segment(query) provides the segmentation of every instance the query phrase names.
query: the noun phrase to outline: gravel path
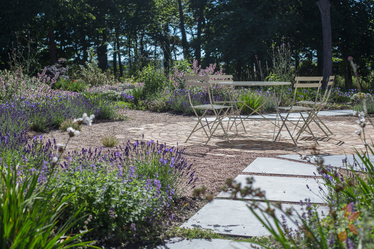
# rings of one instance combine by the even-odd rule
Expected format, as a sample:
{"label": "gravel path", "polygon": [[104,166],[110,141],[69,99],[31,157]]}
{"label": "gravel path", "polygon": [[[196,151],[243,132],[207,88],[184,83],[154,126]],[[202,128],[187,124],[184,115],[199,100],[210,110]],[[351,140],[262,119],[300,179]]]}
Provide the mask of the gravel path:
{"label": "gravel path", "polygon": [[[193,163],[193,168],[198,179],[195,184],[196,187],[206,186],[208,192],[215,196],[219,193],[227,178],[234,178],[257,157],[262,156],[273,157],[277,155],[273,154],[266,154],[256,153],[256,154],[240,151],[224,150],[215,146],[207,145],[209,146],[189,146],[191,147],[178,146],[185,149],[185,155],[189,163]],[[128,121],[102,122],[104,121],[94,122],[92,126],[83,126],[81,133],[78,137],[73,137],[68,144],[67,151],[71,151],[91,148],[98,148],[103,146],[100,140],[104,137],[110,135],[121,135],[119,139],[120,144],[126,143],[127,141],[142,140],[142,137],[136,136],[128,132],[127,128],[135,128],[146,124],[161,123],[173,123],[189,121],[194,117],[188,116],[184,116],[167,113],[156,113],[147,111],[131,110],[126,110],[122,113],[132,119]],[[48,133],[30,133],[30,135],[43,135],[45,139],[56,139],[57,143],[65,143],[68,138],[67,133],[55,130]],[[185,193],[186,196],[192,196],[192,192],[188,189]]]}

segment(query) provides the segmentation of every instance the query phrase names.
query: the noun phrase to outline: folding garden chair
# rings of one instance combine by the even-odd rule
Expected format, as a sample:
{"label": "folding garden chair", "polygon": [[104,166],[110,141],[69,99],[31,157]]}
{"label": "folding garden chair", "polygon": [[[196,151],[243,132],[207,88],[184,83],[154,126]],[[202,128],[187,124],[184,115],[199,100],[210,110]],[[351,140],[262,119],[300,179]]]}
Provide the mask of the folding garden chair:
{"label": "folding garden chair", "polygon": [[[227,131],[232,129],[231,128],[235,123],[236,133],[238,133],[237,124],[236,125],[237,119],[240,119],[240,123],[241,123],[244,130],[245,132],[245,129],[243,121],[241,116],[240,115],[240,108],[238,108],[238,101],[234,100],[233,97],[232,91],[234,90],[234,86],[232,86],[233,80],[233,76],[231,75],[208,75],[209,79],[208,83],[210,83],[212,96],[214,96],[213,92],[215,89],[222,92],[224,88],[225,89],[229,90],[228,95],[228,99],[222,100],[212,99],[214,104],[218,104],[223,105],[230,106],[230,109],[228,117],[229,119],[227,125]],[[233,88],[231,89],[228,88]]]}
{"label": "folding garden chair", "polygon": [[[312,135],[314,140],[318,143],[318,142],[309,126],[309,122],[307,122],[310,115],[315,112],[315,106],[310,107],[306,106],[295,105],[296,99],[300,97],[298,94],[302,95],[299,90],[305,88],[307,90],[311,88],[316,88],[316,95],[314,103],[318,102],[319,93],[319,89],[321,88],[323,77],[296,77],[294,87],[294,93],[292,101],[291,106],[283,107],[277,107],[277,115],[281,120],[282,124],[274,141],[275,142],[279,137],[283,127],[287,127],[286,128],[289,134],[295,145],[297,146],[296,142],[293,137],[293,132],[292,135],[286,123],[289,119],[290,113],[295,112],[299,113],[300,117],[295,126],[294,132],[298,126],[301,119],[304,121],[304,125],[301,128],[302,131],[308,129],[308,132]],[[284,110],[282,111],[287,111],[285,118],[278,112]],[[304,118],[303,112],[307,112],[308,118],[305,116]]]}
{"label": "folding garden chair", "polygon": [[[318,113],[327,105],[329,98],[331,94],[333,84],[335,76],[330,76],[327,82],[325,91],[323,96],[320,101],[316,102],[310,101],[300,101],[296,103],[299,105],[311,107],[315,107],[314,108],[313,112],[309,114],[307,122],[309,126],[310,122],[314,122],[326,136],[333,135],[331,131],[322,120],[318,117]],[[303,128],[301,129],[300,129],[297,135],[296,142],[304,129]],[[306,125],[304,123],[304,128],[305,128]],[[322,128],[324,127],[325,129]]]}
{"label": "folding garden chair", "polygon": [[[209,81],[209,76],[184,76],[186,88],[187,88],[190,105],[194,112],[198,120],[195,126],[185,142],[187,142],[193,133],[194,133],[202,128],[208,139],[205,144],[206,145],[210,140],[219,125],[221,127],[227,140],[230,142],[229,138],[226,131],[223,126],[222,121],[226,116],[231,106],[222,105],[218,105],[212,101],[211,84],[207,81]],[[191,92],[193,89],[193,87],[202,87],[208,94],[209,99],[209,103],[200,105],[195,105],[192,100],[191,96]],[[206,117],[207,110],[211,110],[215,116],[214,121],[208,121]],[[202,119],[205,119],[206,124],[203,124]],[[202,111],[201,115],[198,114]],[[197,110],[201,110],[200,112]]]}

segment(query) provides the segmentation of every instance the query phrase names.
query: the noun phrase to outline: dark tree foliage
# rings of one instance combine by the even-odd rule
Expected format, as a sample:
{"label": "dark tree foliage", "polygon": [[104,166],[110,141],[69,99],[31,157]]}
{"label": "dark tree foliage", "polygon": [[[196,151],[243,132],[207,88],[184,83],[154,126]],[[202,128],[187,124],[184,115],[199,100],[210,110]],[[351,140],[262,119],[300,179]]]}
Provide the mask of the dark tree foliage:
{"label": "dark tree foliage", "polygon": [[[28,42],[25,37],[34,41],[31,46],[32,50],[38,53],[37,57],[40,67],[53,64],[60,58],[66,58],[70,64],[84,64],[88,58],[87,50],[92,47],[96,49],[100,69],[112,68],[115,75],[136,74],[150,63],[159,67],[162,63],[165,73],[169,72],[174,60],[183,58],[196,59],[205,67],[211,63],[224,65],[226,73],[234,74],[237,80],[255,78],[254,67],[258,62],[256,58],[271,67],[269,52],[272,44],[278,45],[282,37],[286,37],[286,41],[290,42],[295,66],[299,65],[301,61],[310,60],[303,65],[312,65],[311,61],[318,62],[317,71],[309,70],[318,75],[337,74],[344,76],[347,89],[352,86],[350,69],[347,57],[352,55],[359,66],[359,75],[369,76],[374,59],[373,34],[373,0],[291,0],[287,1],[275,0],[107,0],[76,0],[72,1],[50,0],[18,0],[10,1],[0,0],[0,69],[9,68],[8,55],[16,44],[17,38],[21,48],[27,48]],[[323,39],[327,34],[328,40]],[[332,32],[328,35],[329,28]]]}

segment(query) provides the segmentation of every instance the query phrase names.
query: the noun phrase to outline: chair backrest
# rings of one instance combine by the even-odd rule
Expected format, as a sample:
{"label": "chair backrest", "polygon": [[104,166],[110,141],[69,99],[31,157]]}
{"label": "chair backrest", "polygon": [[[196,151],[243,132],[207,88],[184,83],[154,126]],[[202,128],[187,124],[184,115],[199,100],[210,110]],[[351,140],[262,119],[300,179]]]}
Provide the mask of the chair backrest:
{"label": "chair backrest", "polygon": [[233,81],[233,76],[231,75],[208,75],[209,79],[209,81],[207,81],[211,84],[224,83],[232,83]]}
{"label": "chair backrest", "polygon": [[[233,83],[233,76],[231,75],[208,75],[209,79],[209,81],[208,81],[211,87],[211,89],[210,87],[212,99],[214,103],[222,103],[227,101],[223,101],[215,99],[214,92],[212,91],[216,88],[218,88],[220,92],[222,88],[223,89],[227,89],[234,88],[234,86],[219,84],[220,83]],[[229,97],[231,98],[230,94]],[[230,100],[231,102],[231,99]]]}
{"label": "chair backrest", "polygon": [[208,83],[209,79],[209,77],[207,76],[188,76],[188,75],[183,77],[185,81],[185,85],[188,86],[200,86],[209,87],[210,83]]}
{"label": "chair backrest", "polygon": [[320,76],[316,77],[295,77],[295,81],[294,88],[295,88],[294,93],[292,105],[293,105],[296,100],[297,89],[302,88],[316,88],[317,92],[316,93],[316,97],[314,101],[317,102],[318,100],[319,91],[322,85],[322,83],[323,77],[318,77]]}
{"label": "chair backrest", "polygon": [[196,116],[197,114],[197,113],[194,106],[195,106],[192,101],[191,96],[191,87],[205,87],[209,97],[209,102],[212,108],[213,108],[213,104],[211,96],[210,88],[211,84],[207,81],[209,81],[209,77],[207,76],[189,76],[187,75],[183,77],[185,81],[186,89],[187,87],[188,96],[191,108],[192,108],[195,113]]}
{"label": "chair backrest", "polygon": [[327,82],[325,91],[322,101],[321,99],[321,103],[324,105],[328,103],[327,102],[330,96],[333,86],[335,76],[330,76]]}

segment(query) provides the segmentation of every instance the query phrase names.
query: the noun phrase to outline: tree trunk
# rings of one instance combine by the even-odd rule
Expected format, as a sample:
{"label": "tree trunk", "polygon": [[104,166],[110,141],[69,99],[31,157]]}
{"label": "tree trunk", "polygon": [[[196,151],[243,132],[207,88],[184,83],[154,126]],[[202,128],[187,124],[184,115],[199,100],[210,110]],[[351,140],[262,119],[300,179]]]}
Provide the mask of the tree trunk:
{"label": "tree trunk", "polygon": [[134,65],[136,70],[138,70],[138,62],[137,64],[138,60],[138,42],[137,33],[135,30],[134,35],[135,40],[134,55]]}
{"label": "tree trunk", "polygon": [[123,77],[123,71],[121,59],[120,45],[119,38],[118,30],[116,28],[115,33],[116,37],[117,49],[118,53],[118,57],[119,73],[120,71],[119,77]]}
{"label": "tree trunk", "polygon": [[352,69],[350,63],[349,61],[348,63],[347,57],[344,56],[343,58],[345,70],[345,89],[348,89],[346,90],[353,88],[352,79]]}
{"label": "tree trunk", "polygon": [[107,39],[107,36],[104,32],[102,38],[101,45],[100,43],[97,50],[98,54],[98,65],[100,69],[104,71],[106,70],[108,65],[107,52],[107,47],[106,43]]}
{"label": "tree trunk", "polygon": [[343,46],[339,43],[338,42],[338,47],[342,56],[343,62],[343,67],[345,72],[344,75],[345,80],[345,84],[344,88],[346,89],[350,89],[352,86],[352,81],[351,66],[349,60],[348,62],[348,57],[346,51]]}
{"label": "tree trunk", "polygon": [[49,52],[52,66],[53,65],[57,63],[56,45],[55,43],[54,30],[52,26],[49,29],[48,35],[49,39]]}
{"label": "tree trunk", "polygon": [[240,60],[237,60],[236,63],[236,69],[237,77],[239,80],[243,80],[242,77],[242,64]]}
{"label": "tree trunk", "polygon": [[328,0],[319,0],[317,3],[318,6],[321,14],[322,25],[323,39],[323,83],[322,87],[325,88],[327,84],[328,79],[332,74],[332,41],[331,26],[330,9],[331,5]]}
{"label": "tree trunk", "polygon": [[[121,58],[121,54],[119,51],[118,56],[118,60],[120,75],[118,76],[123,77],[123,68]],[[118,48],[118,45],[117,46]]]}
{"label": "tree trunk", "polygon": [[145,67],[146,65],[146,57],[144,47],[144,41],[145,31],[143,28],[141,33],[140,40],[140,48],[141,68]]}
{"label": "tree trunk", "polygon": [[116,79],[118,78],[117,75],[117,55],[116,40],[113,45],[114,50],[113,55],[113,72]]}
{"label": "tree trunk", "polygon": [[164,56],[164,71],[165,75],[167,75],[169,74],[170,64],[171,52],[170,48],[169,31],[169,25],[167,24],[165,24],[164,29],[165,36],[164,39],[164,44],[163,48]]}
{"label": "tree trunk", "polygon": [[199,9],[198,25],[197,38],[196,52],[195,53],[196,59],[200,65],[201,55],[201,35],[202,31],[203,17],[203,9],[201,6]]}
{"label": "tree trunk", "polygon": [[323,75],[323,50],[319,47],[317,50],[317,72],[319,74],[315,76],[318,76]]}
{"label": "tree trunk", "polygon": [[82,48],[83,52],[82,62],[84,65],[86,61],[87,63],[88,58],[88,54],[87,49],[88,51],[88,46],[87,42],[85,38],[83,38]]}
{"label": "tree trunk", "polygon": [[184,18],[182,5],[182,1],[180,0],[178,0],[179,7],[180,23],[180,27],[182,38],[182,43],[184,59],[187,59],[188,53],[188,49],[187,45],[186,34],[184,24]]}
{"label": "tree trunk", "polygon": [[107,68],[108,63],[107,58],[107,46],[102,44],[100,44],[97,50],[98,54],[98,66],[101,70],[105,71]]}
{"label": "tree trunk", "polygon": [[129,64],[129,68],[131,72],[132,69],[131,54],[131,45],[130,34],[128,37],[128,50]]}

